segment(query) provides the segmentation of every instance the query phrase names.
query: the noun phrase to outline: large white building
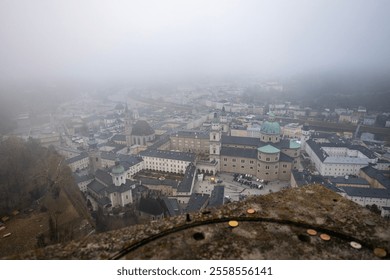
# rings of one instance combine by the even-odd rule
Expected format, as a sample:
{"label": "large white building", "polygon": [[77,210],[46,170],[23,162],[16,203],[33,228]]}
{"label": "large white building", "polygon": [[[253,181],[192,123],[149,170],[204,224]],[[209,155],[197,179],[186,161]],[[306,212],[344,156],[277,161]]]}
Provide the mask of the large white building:
{"label": "large white building", "polygon": [[370,188],[348,187],[343,187],[341,195],[349,199],[354,202],[363,206],[372,205],[376,204],[380,210],[383,207],[390,207],[390,191],[387,189]]}
{"label": "large white building", "polygon": [[161,150],[156,150],[150,149],[141,152],[140,155],[144,162],[144,168],[146,169],[165,172],[177,173],[184,174],[188,165],[195,162],[195,154],[190,153],[169,151]]}
{"label": "large white building", "polygon": [[359,174],[360,169],[370,164],[375,164],[378,160],[374,153],[362,146],[350,144],[348,141],[342,140],[337,142],[323,141],[325,140],[317,141],[310,139],[305,143],[305,150],[319,173],[324,176],[334,176],[357,175]]}

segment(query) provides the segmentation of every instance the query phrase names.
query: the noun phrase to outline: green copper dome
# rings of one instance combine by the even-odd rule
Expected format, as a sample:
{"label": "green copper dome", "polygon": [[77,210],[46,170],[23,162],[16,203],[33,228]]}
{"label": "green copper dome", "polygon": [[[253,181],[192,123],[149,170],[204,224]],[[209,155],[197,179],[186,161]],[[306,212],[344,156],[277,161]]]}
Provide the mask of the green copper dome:
{"label": "green copper dome", "polygon": [[261,133],[272,135],[280,135],[281,133],[280,127],[279,123],[274,121],[270,122],[271,121],[267,121],[263,123],[260,130]]}
{"label": "green copper dome", "polygon": [[258,150],[259,152],[264,153],[270,154],[279,153],[280,151],[279,149],[274,147],[271,145],[265,145],[267,146],[259,147]]}
{"label": "green copper dome", "polygon": [[124,167],[120,164],[119,158],[116,158],[115,165],[112,169],[112,173],[115,174],[121,174],[125,172],[125,171]]}
{"label": "green copper dome", "polygon": [[301,147],[300,143],[295,140],[290,140],[290,143],[289,148],[292,149],[299,149]]}

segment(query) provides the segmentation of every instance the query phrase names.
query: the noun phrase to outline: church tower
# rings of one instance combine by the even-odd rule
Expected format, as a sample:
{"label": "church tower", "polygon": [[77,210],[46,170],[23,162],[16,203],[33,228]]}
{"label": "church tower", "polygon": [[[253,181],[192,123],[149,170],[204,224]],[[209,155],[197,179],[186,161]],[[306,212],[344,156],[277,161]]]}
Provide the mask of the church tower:
{"label": "church tower", "polygon": [[210,157],[210,161],[219,161],[221,145],[221,125],[216,112],[214,115],[210,132],[210,153],[209,151]]}
{"label": "church tower", "polygon": [[100,164],[101,163],[100,160],[99,151],[97,147],[97,143],[98,144],[94,136],[93,130],[89,132],[88,147],[88,151],[90,163],[90,171],[93,175],[97,169],[101,167]]}
{"label": "church tower", "polygon": [[302,127],[301,140],[301,149],[304,150],[305,150],[306,141],[309,140],[311,134],[310,131],[309,126],[306,122]]}
{"label": "church tower", "polygon": [[125,114],[125,128],[126,144],[129,149],[132,145],[132,115],[128,108],[127,104],[126,103]]}
{"label": "church tower", "polygon": [[120,161],[118,157],[115,160],[115,165],[112,169],[111,175],[112,177],[113,184],[116,186],[121,186],[121,185],[126,183],[126,173],[124,168],[120,163]]}
{"label": "church tower", "polygon": [[222,133],[228,134],[229,136],[229,128],[227,116],[225,109],[225,108],[223,105],[222,112],[220,117],[221,129]]}

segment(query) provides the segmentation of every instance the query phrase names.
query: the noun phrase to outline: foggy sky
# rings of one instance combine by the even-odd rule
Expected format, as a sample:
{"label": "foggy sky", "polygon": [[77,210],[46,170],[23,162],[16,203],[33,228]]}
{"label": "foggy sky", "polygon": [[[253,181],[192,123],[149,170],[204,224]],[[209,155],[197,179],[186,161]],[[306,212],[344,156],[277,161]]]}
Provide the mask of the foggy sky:
{"label": "foggy sky", "polygon": [[225,0],[169,1],[61,0],[0,0],[0,75],[3,80],[39,79],[48,81],[52,79],[87,79],[92,80],[129,79],[162,80],[174,77],[192,77],[233,75],[286,75],[321,70],[330,71],[340,69],[368,69],[386,71],[390,69],[390,1],[342,0],[307,0],[231,1]]}

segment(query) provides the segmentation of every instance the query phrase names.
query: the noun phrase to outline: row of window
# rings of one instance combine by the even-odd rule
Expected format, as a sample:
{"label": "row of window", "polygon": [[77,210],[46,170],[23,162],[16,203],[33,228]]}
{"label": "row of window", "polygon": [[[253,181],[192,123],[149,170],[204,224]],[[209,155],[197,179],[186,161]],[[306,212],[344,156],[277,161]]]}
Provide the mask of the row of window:
{"label": "row of window", "polygon": [[[241,163],[245,163],[247,161],[245,159],[241,159],[240,161]],[[237,162],[237,159],[234,158],[230,161],[234,162]],[[254,161],[253,160],[249,160],[250,165],[251,164],[254,164]],[[226,162],[228,161],[228,158],[223,158],[223,161]]]}
{"label": "row of window", "polygon": [[146,166],[146,169],[151,170],[155,170],[167,172],[174,172],[183,173],[185,172],[184,169],[173,169],[162,167],[158,167]]}
{"label": "row of window", "polygon": [[[153,163],[149,163],[146,165],[157,166],[163,166],[172,167],[176,168],[176,164],[170,164],[170,165],[167,163],[157,163],[151,162]],[[186,165],[177,165],[177,167],[182,168],[186,167],[184,166]]]}
{"label": "row of window", "polygon": [[152,158],[155,160],[148,160],[152,162],[156,161],[169,162],[176,162],[180,160],[167,159],[161,158]]}

